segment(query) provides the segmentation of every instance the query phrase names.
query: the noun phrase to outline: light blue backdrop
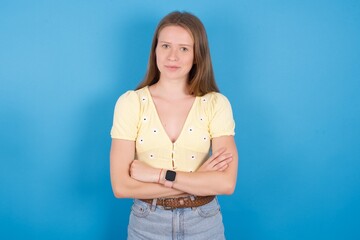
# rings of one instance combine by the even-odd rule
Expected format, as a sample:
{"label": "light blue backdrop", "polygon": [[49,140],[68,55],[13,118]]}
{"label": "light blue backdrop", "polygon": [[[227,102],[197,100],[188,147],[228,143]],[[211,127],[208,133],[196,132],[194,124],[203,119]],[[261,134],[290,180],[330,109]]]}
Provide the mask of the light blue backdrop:
{"label": "light blue backdrop", "polygon": [[188,10],[199,16],[207,28],[217,81],[222,91],[231,100],[237,125],[236,138],[240,159],[238,182],[235,195],[220,197],[228,239],[360,239],[360,173],[360,65],[360,2],[356,0],[310,1],[225,0],[219,1],[197,0],[162,1],[158,0],[104,1],[21,1],[0,0],[0,139],[1,143],[0,158],[0,239],[125,239],[131,200],[116,200],[112,194],[109,177],[109,150],[113,108],[117,97],[125,91],[134,87],[144,77],[152,35],[158,21],[171,10]]}

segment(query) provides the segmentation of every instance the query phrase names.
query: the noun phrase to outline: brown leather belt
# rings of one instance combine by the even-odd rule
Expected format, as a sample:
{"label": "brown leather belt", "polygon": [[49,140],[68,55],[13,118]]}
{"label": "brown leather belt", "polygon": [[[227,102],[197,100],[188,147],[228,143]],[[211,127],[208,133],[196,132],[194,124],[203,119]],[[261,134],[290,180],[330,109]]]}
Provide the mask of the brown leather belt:
{"label": "brown leather belt", "polygon": [[156,205],[164,207],[164,209],[169,209],[181,208],[198,207],[206,204],[212,201],[215,197],[216,196],[196,196],[192,197],[188,196],[187,197],[169,198],[146,199],[140,199],[140,200],[150,204],[152,204],[155,199],[156,201]]}

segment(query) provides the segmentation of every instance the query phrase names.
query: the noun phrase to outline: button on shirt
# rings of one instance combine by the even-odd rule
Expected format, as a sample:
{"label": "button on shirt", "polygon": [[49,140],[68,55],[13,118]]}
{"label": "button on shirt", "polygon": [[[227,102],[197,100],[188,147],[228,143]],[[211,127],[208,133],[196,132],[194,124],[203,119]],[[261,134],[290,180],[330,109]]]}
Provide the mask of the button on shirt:
{"label": "button on shirt", "polygon": [[113,124],[111,131],[111,138],[136,141],[135,158],[148,164],[153,167],[189,172],[196,171],[209,157],[211,146],[211,140],[216,137],[234,135],[235,124],[233,118],[231,106],[227,98],[220,93],[212,92],[196,98],[189,112],[180,134],[175,142],[172,142],[164,129],[159,117],[148,87],[143,88],[135,91],[129,91],[120,96],[115,106]]}

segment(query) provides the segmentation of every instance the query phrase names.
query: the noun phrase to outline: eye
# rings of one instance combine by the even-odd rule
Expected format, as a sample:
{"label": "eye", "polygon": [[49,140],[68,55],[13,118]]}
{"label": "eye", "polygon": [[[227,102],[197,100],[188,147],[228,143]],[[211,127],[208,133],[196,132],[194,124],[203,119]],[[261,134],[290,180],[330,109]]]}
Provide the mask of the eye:
{"label": "eye", "polygon": [[171,48],[170,47],[170,45],[168,44],[162,44],[161,47],[165,49]]}
{"label": "eye", "polygon": [[181,47],[180,49],[182,52],[186,52],[190,50],[189,49],[185,47]]}

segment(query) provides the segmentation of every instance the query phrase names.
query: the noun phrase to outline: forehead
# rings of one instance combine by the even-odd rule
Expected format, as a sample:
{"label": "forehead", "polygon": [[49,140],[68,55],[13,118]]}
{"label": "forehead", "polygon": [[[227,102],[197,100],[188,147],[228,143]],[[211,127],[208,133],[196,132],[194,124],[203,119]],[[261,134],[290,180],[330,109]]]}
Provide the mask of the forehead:
{"label": "forehead", "polygon": [[162,41],[171,43],[176,44],[182,44],[193,45],[194,41],[192,36],[190,32],[184,28],[180,26],[166,26],[159,32],[158,41]]}

